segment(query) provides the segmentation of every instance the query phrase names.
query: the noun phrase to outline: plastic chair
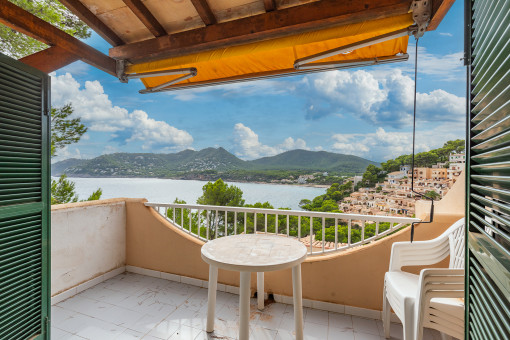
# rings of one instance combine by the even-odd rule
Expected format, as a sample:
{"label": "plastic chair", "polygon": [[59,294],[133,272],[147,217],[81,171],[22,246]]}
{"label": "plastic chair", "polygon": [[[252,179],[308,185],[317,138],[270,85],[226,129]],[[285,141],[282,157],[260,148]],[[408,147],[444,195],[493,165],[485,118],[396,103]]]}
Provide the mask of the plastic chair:
{"label": "plastic chair", "polygon": [[[464,290],[464,218],[456,222],[441,235],[433,240],[409,242],[397,242],[393,243],[389,271],[385,275],[385,279],[383,295],[383,325],[386,339],[390,337],[390,318],[392,309],[403,324],[403,340],[422,340],[423,334],[423,327],[432,328],[449,335],[463,340],[464,321],[463,323],[464,307],[463,302]],[[408,266],[419,266],[436,264],[448,256],[450,256],[449,268],[439,269],[423,269],[419,275],[403,272],[401,267]]]}

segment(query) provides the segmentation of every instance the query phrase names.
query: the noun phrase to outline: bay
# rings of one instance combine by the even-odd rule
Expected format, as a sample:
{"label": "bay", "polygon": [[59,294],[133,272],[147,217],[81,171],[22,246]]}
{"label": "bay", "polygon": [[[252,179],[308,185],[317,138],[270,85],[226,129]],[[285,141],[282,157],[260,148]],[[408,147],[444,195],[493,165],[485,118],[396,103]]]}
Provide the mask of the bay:
{"label": "bay", "polygon": [[[68,178],[76,184],[76,191],[80,199],[85,199],[94,191],[98,188],[102,188],[103,192],[102,199],[123,197],[132,198],[147,198],[149,202],[160,203],[171,203],[177,198],[185,201],[190,204],[195,204],[198,197],[202,195],[202,187],[208,182],[193,180],[182,180],[147,178]],[[243,196],[247,204],[252,204],[258,202],[269,202],[276,208],[283,207],[290,208],[294,210],[301,210],[298,205],[301,199],[312,199],[317,196],[324,194],[326,189],[305,186],[251,183],[226,182],[240,188],[243,192]]]}

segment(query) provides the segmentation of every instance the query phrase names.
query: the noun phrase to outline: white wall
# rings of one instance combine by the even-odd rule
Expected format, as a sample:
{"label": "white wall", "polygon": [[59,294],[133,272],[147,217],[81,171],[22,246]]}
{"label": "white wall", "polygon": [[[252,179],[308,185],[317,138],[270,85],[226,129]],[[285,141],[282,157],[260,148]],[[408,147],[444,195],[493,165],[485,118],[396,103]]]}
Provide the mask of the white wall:
{"label": "white wall", "polygon": [[126,253],[126,209],[124,200],[103,200],[105,201],[87,202],[52,206],[51,219],[51,292],[52,296],[109,271],[125,265]]}

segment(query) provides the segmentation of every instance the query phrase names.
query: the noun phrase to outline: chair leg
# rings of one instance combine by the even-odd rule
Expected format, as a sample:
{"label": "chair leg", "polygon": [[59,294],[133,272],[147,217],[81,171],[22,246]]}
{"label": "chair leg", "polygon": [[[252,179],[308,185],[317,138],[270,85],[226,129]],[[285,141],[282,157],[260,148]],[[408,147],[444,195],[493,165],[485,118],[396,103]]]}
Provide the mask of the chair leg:
{"label": "chair leg", "polygon": [[386,289],[384,286],[383,297],[383,308],[382,317],[384,333],[385,338],[390,338],[390,331],[391,311],[391,307],[388,300],[386,296]]}
{"label": "chair leg", "polygon": [[415,340],[415,331],[416,327],[415,323],[416,323],[414,310],[415,306],[414,299],[404,299],[404,314],[402,322],[403,326],[403,340]]}

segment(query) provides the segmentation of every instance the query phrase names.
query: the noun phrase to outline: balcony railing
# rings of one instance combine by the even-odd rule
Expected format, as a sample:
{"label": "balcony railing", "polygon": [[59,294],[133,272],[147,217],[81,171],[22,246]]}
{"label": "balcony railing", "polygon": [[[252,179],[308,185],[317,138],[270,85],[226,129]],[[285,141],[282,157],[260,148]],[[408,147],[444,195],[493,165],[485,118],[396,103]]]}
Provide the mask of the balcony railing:
{"label": "balcony railing", "polygon": [[216,238],[230,235],[256,233],[275,234],[290,237],[296,237],[308,247],[310,255],[314,255],[343,250],[368,243],[383,237],[403,227],[421,220],[416,218],[319,212],[256,208],[184,204],[145,203],[146,206],[154,208],[158,213],[177,227],[197,238],[205,242]]}

